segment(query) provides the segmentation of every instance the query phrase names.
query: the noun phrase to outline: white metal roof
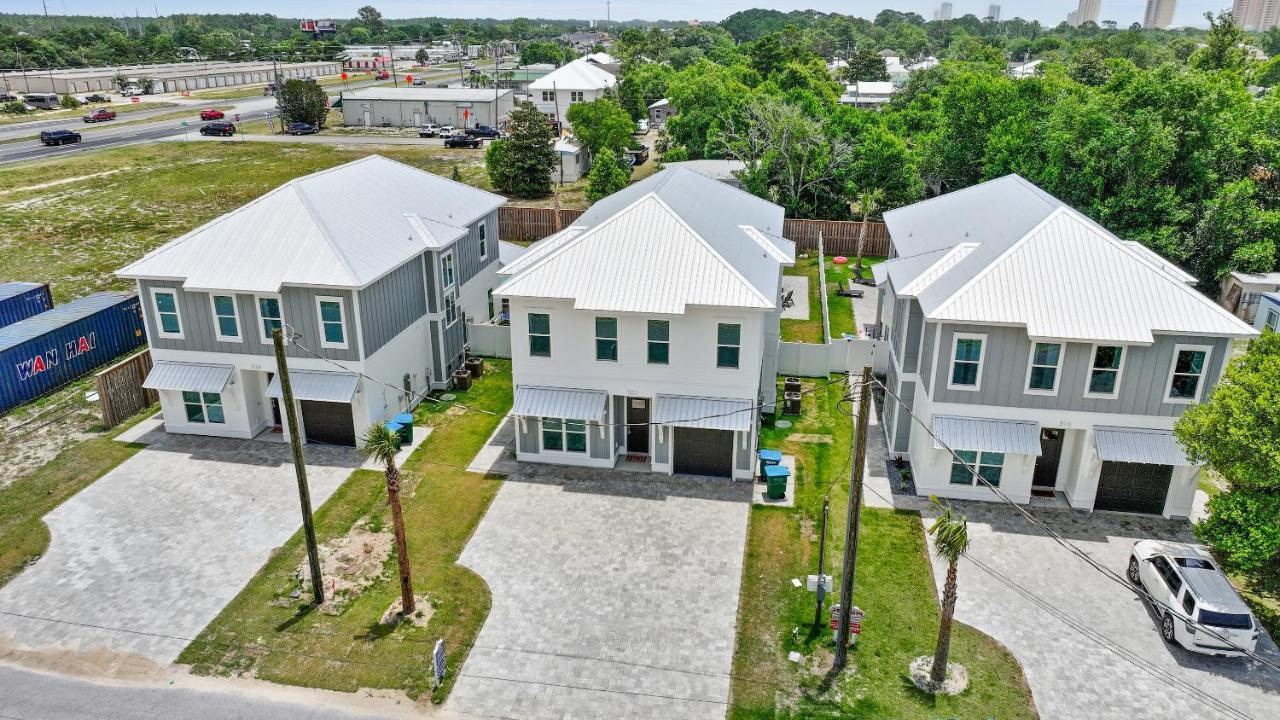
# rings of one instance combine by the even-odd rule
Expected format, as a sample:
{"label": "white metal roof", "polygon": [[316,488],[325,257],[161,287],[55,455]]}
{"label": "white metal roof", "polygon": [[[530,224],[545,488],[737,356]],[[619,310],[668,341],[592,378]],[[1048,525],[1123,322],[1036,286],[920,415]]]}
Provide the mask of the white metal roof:
{"label": "white metal roof", "polygon": [[1280,272],[1254,273],[1250,273],[1238,271],[1233,271],[1229,274],[1237,280],[1246,285],[1271,285],[1280,286]]}
{"label": "white metal roof", "polygon": [[688,169],[715,180],[724,181],[737,181],[738,179],[735,173],[745,170],[747,164],[742,160],[723,159],[699,159],[693,160],[664,163],[665,168],[683,168]]}
{"label": "white metal roof", "polygon": [[653,108],[664,107],[669,105],[669,99],[665,98],[656,101],[648,106],[651,110]]}
{"label": "white metal roof", "polygon": [[283,285],[363,287],[425,250],[437,248],[445,238],[461,235],[463,228],[506,202],[504,198],[374,154],[327,170],[297,178],[155,250],[116,273],[127,279],[183,279],[185,288],[275,293]]}
{"label": "white metal roof", "polygon": [[933,431],[936,436],[934,447],[942,449],[940,440],[953,450],[984,451],[1039,456],[1041,452],[1039,423],[1032,422],[949,416],[934,416],[932,423]]}
{"label": "white metal roof", "polygon": [[655,404],[652,422],[661,425],[721,430],[750,431],[753,425],[755,404],[748,400],[667,395],[659,395],[655,396]]}
{"label": "white metal roof", "polygon": [[1154,267],[1168,274],[1178,281],[1194,285],[1198,283],[1198,279],[1169,260],[1140,242],[1130,240],[1121,242],[1136,255],[1148,261]]}
{"label": "white metal roof", "polygon": [[563,154],[577,154],[581,149],[581,145],[570,138],[563,137],[556,140],[553,147],[555,152]]}
{"label": "white metal roof", "polygon": [[617,77],[596,65],[581,58],[567,64],[529,84],[529,89],[534,91],[549,90],[586,90],[611,88],[617,85]]}
{"label": "white metal roof", "polygon": [[585,231],[585,227],[574,225],[565,228],[554,234],[533,243],[509,263],[503,262],[503,266],[498,271],[500,275],[512,275],[527,267],[531,266]]}
{"label": "white metal roof", "polygon": [[[292,392],[296,400],[347,403],[351,401],[359,381],[359,376],[351,373],[292,370],[289,375]],[[266,397],[279,398],[283,395],[280,382],[280,376],[273,377],[266,391]]]}
{"label": "white metal roof", "polygon": [[208,393],[222,393],[234,369],[231,365],[184,363],[157,361],[142,384],[144,388],[155,390],[166,390],[189,391]]}
{"label": "white metal roof", "polygon": [[1191,466],[1182,446],[1171,431],[1154,429],[1111,427],[1095,427],[1095,443],[1100,460],[1162,465]]}
{"label": "white metal roof", "polygon": [[600,64],[614,64],[618,62],[613,56],[606,52],[598,52],[586,55],[583,59]]}
{"label": "white metal roof", "polygon": [[[369,87],[343,92],[342,97],[344,101],[360,100],[425,102],[429,101],[446,102],[491,102],[495,100],[495,89],[453,87],[439,88],[411,87]],[[501,89],[496,92],[497,97],[509,95],[513,92],[509,89]]]}
{"label": "white metal roof", "polygon": [[508,241],[500,240],[498,244],[499,250],[499,259],[500,265],[504,267],[513,263],[525,254],[529,248]]}
{"label": "white metal roof", "polygon": [[512,411],[517,416],[546,417],[601,422],[604,418],[608,394],[601,391],[564,388],[525,386],[521,385],[516,387]]}

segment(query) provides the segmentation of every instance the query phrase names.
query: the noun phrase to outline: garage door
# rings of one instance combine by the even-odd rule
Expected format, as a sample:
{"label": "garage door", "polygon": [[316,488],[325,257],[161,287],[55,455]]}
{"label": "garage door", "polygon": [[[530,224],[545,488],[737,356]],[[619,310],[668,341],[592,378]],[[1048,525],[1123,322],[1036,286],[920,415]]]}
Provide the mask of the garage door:
{"label": "garage door", "polygon": [[674,472],[679,473],[723,477],[731,477],[733,460],[733,431],[693,428],[674,428]]}
{"label": "garage door", "polygon": [[303,427],[307,441],[346,446],[356,446],[351,404],[300,400]]}
{"label": "garage door", "polygon": [[1162,513],[1172,474],[1173,466],[1111,461],[1103,461],[1095,503],[1095,509],[1158,514]]}

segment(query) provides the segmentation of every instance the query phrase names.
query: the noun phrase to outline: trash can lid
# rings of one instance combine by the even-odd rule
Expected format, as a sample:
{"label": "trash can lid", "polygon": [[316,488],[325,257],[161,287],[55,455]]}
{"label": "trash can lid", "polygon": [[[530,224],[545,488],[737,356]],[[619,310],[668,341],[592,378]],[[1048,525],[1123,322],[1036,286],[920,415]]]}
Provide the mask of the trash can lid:
{"label": "trash can lid", "polygon": [[763,470],[763,474],[767,477],[785,477],[789,476],[789,471],[786,467],[779,465],[774,465],[770,466],[766,466]]}
{"label": "trash can lid", "polygon": [[401,413],[394,416],[393,422],[402,424],[403,425],[411,425],[413,422],[413,415],[410,413]]}
{"label": "trash can lid", "polygon": [[396,422],[389,422],[384,425],[386,429],[392,432],[399,432],[403,427],[400,423]]}
{"label": "trash can lid", "polygon": [[782,453],[778,450],[772,449],[763,449],[759,451],[759,458],[763,460],[771,460],[780,461],[782,457]]}

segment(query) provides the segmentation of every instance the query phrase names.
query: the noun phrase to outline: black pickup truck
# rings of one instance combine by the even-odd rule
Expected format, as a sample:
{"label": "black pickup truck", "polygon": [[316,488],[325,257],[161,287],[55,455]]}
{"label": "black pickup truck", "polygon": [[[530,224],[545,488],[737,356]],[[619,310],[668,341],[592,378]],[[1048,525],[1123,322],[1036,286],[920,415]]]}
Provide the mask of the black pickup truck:
{"label": "black pickup truck", "polygon": [[477,138],[490,139],[500,138],[501,134],[497,129],[490,126],[482,125],[464,129],[466,136]]}

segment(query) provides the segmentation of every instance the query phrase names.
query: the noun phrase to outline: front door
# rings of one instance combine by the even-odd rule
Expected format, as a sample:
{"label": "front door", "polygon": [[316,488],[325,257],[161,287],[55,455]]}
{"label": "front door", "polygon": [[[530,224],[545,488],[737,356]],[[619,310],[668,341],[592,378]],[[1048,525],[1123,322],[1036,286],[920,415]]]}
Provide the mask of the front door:
{"label": "front door", "polygon": [[[272,397],[269,400],[272,418],[272,426],[277,429],[282,427],[281,407],[278,398]],[[267,373],[267,384],[269,387],[271,382],[274,378],[276,373]]]}
{"label": "front door", "polygon": [[1060,429],[1044,428],[1041,432],[1040,442],[1041,446],[1041,455],[1036,461],[1033,476],[1033,487],[1053,489],[1056,485],[1059,463],[1063,445],[1064,431]]}
{"label": "front door", "polygon": [[649,454],[649,400],[645,398],[627,398],[626,425],[626,448],[628,453]]}

